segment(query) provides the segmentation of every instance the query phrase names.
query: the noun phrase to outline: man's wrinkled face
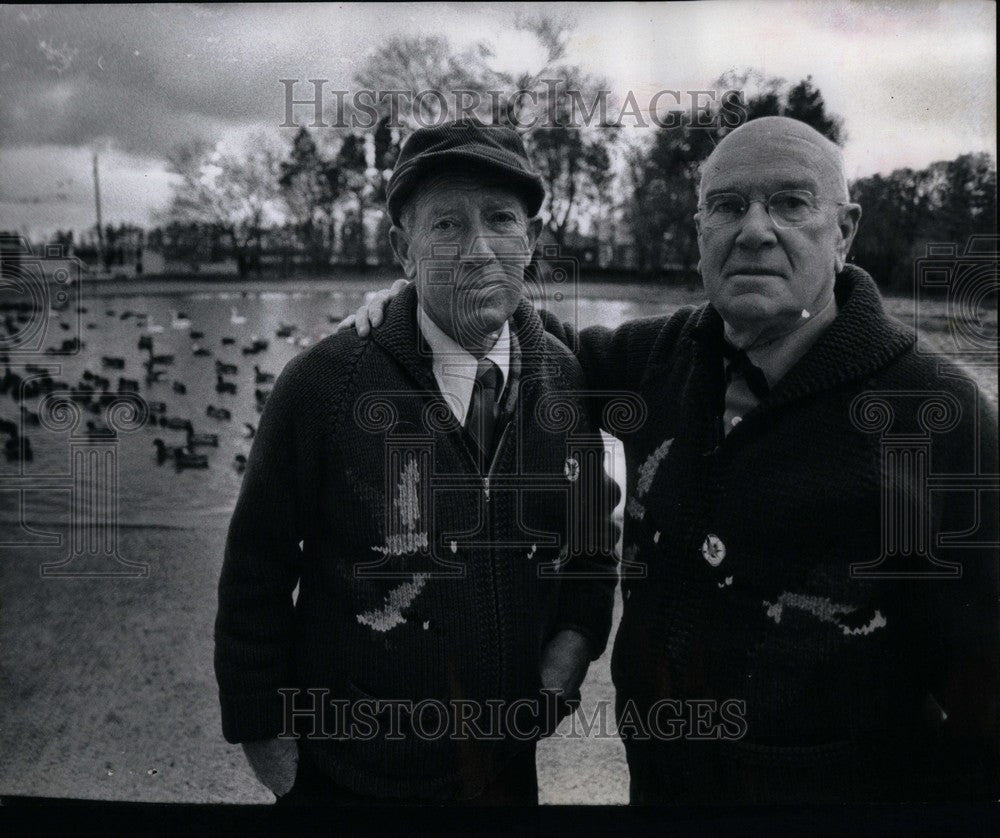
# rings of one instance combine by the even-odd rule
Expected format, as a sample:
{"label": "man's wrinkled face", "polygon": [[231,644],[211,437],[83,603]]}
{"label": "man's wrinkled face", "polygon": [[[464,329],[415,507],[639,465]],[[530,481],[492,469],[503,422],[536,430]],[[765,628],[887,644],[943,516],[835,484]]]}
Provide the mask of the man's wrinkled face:
{"label": "man's wrinkled face", "polygon": [[487,336],[499,330],[517,307],[523,292],[523,277],[540,230],[540,220],[529,218],[520,194],[493,178],[474,174],[444,173],[430,176],[421,182],[402,213],[402,229],[394,227],[389,237],[408,278],[415,281],[419,303],[440,328],[465,347],[479,346]]}
{"label": "man's wrinkled face", "polygon": [[[861,209],[849,203],[838,158],[822,143],[813,142],[807,134],[794,126],[787,131],[745,130],[727,137],[709,159],[702,177],[699,212],[695,217],[698,228],[700,267],[708,298],[730,326],[763,334],[784,332],[802,318],[803,309],[813,315],[832,300],[835,275],[844,267]],[[806,190],[821,200],[814,216],[801,226],[789,229],[777,226],[767,212],[767,197],[780,190]],[[703,218],[705,201],[721,193],[735,193],[752,202],[743,218],[720,227],[709,227]]]}

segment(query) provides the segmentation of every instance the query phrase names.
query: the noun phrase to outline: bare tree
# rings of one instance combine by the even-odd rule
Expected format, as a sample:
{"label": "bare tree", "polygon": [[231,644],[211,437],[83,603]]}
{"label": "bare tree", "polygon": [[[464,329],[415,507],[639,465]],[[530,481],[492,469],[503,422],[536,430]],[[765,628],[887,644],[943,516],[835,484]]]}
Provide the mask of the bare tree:
{"label": "bare tree", "polygon": [[605,83],[574,66],[560,66],[551,70],[542,81],[543,90],[539,98],[543,116],[525,135],[526,144],[545,182],[547,197],[544,207],[548,229],[557,243],[563,246],[567,232],[575,225],[580,211],[587,206],[600,206],[613,179],[611,164],[611,148],[619,137],[616,128],[606,122],[588,126],[583,114],[577,110],[578,103],[593,105],[607,88]]}
{"label": "bare tree", "polygon": [[172,200],[164,216],[165,223],[194,224],[216,228],[228,238],[242,274],[250,262],[256,262],[258,266],[264,222],[278,195],[279,154],[263,136],[253,139],[250,151],[243,156],[221,151],[202,140],[196,140],[178,147],[168,154],[168,169],[180,179],[174,183]]}
{"label": "bare tree", "polygon": [[[514,26],[538,41],[542,48],[541,65],[511,74],[491,67],[492,48],[484,42],[462,52],[455,52],[444,36],[393,38],[368,59],[354,79],[361,88],[384,91],[404,91],[414,106],[414,112],[397,114],[406,131],[420,125],[437,124],[472,102],[480,102],[472,111],[484,121],[510,125],[521,132],[535,164],[546,183],[547,200],[543,209],[549,231],[558,243],[563,243],[567,232],[574,227],[582,206],[601,206],[613,179],[610,148],[617,138],[616,132],[605,124],[581,126],[578,104],[590,107],[608,85],[573,65],[557,64],[564,56],[572,24],[571,14],[521,13]],[[390,115],[391,99],[381,102],[382,119]],[[490,96],[492,90],[502,95]]]}
{"label": "bare tree", "polygon": [[[410,128],[437,124],[454,115],[455,91],[467,91],[480,97],[480,114],[488,101],[487,92],[496,75],[486,61],[493,56],[492,48],[481,42],[457,54],[446,37],[440,36],[393,37],[375,52],[353,76],[360,89],[383,92],[398,91],[400,95],[395,98],[399,113],[391,116]],[[395,97],[388,96],[376,104],[381,116],[390,115]],[[462,100],[472,103],[472,97]]]}

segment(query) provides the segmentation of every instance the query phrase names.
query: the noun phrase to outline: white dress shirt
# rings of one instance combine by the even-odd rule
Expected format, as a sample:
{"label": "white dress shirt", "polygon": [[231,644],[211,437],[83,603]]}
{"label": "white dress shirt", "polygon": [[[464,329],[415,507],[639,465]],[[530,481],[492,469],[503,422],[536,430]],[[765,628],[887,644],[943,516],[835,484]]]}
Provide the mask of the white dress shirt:
{"label": "white dress shirt", "polygon": [[[418,326],[432,352],[432,369],[442,396],[460,424],[464,426],[471,399],[478,366],[478,359],[466,350],[440,329],[418,304],[417,309]],[[494,362],[501,371],[500,392],[505,388],[509,372],[510,354],[510,338],[509,323],[505,322],[496,341],[485,357]]]}

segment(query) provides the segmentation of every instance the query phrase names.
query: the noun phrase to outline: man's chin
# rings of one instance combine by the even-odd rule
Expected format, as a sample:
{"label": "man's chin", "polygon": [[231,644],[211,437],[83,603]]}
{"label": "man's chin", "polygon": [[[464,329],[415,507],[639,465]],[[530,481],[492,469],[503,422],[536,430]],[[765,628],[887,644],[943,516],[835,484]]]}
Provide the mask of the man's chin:
{"label": "man's chin", "polygon": [[736,295],[728,298],[716,306],[726,322],[733,326],[739,327],[754,325],[773,318],[782,310],[779,302],[766,294],[750,292]]}
{"label": "man's chin", "polygon": [[480,308],[476,313],[473,323],[469,324],[468,328],[484,335],[490,335],[500,330],[512,314],[514,309],[506,306],[497,305]]}

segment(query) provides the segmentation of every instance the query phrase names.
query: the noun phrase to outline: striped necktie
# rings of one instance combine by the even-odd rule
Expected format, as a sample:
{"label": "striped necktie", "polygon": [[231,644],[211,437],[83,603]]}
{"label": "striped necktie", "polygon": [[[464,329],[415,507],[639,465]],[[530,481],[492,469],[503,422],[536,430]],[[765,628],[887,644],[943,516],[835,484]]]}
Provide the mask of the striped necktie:
{"label": "striped necktie", "polygon": [[489,460],[492,450],[494,431],[498,415],[498,399],[500,395],[502,376],[499,367],[491,360],[484,358],[478,362],[476,378],[466,419],[465,427],[477,445],[484,458],[484,462]]}

